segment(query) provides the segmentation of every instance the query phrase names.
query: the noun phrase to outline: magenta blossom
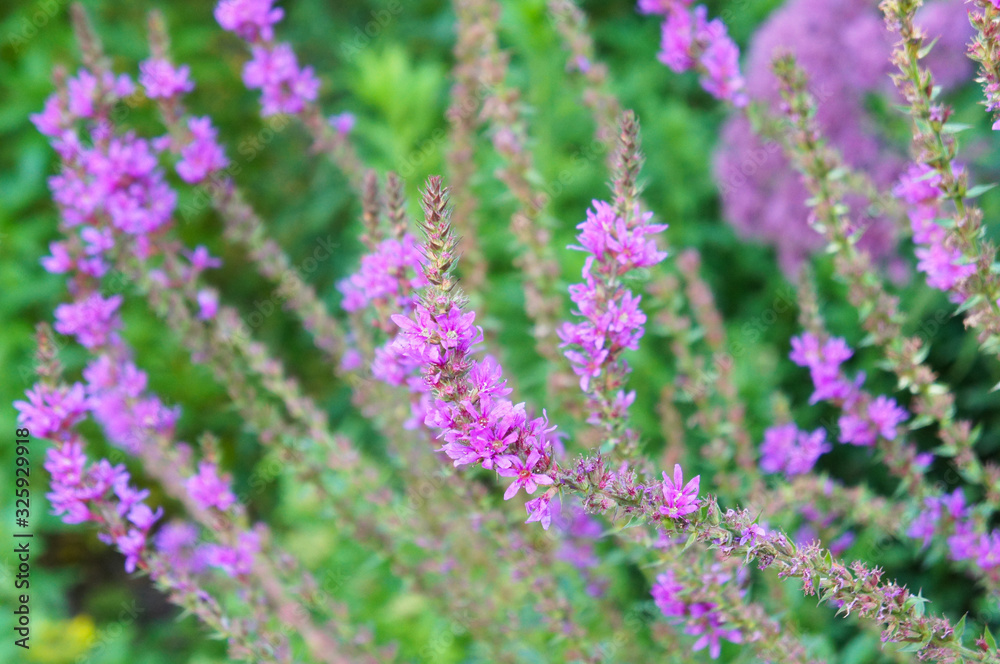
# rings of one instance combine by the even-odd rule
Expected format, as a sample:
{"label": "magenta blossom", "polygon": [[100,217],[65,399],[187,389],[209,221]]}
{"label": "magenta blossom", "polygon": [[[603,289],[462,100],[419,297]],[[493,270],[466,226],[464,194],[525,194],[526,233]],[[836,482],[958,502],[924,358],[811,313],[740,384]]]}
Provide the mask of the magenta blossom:
{"label": "magenta blossom", "polygon": [[273,26],[283,18],[284,12],[279,8],[272,8],[273,0],[222,0],[215,8],[214,15],[218,23],[223,29],[233,32],[242,39],[249,41],[255,41],[259,39],[269,41],[273,39]]}
{"label": "magenta blossom", "polygon": [[541,458],[540,453],[536,450],[532,450],[525,461],[517,457],[510,456],[510,466],[506,468],[497,468],[497,473],[505,477],[515,477],[516,479],[505,492],[504,499],[509,500],[517,493],[520,487],[524,487],[526,493],[531,494],[536,490],[538,485],[552,485],[555,481],[547,475],[534,472],[534,467]]}
{"label": "magenta blossom", "polygon": [[139,81],[145,90],[147,97],[151,99],[162,98],[168,99],[189,92],[194,89],[194,84],[189,80],[190,72],[189,66],[183,65],[175,68],[170,62],[160,59],[150,59],[140,63],[140,72]]}

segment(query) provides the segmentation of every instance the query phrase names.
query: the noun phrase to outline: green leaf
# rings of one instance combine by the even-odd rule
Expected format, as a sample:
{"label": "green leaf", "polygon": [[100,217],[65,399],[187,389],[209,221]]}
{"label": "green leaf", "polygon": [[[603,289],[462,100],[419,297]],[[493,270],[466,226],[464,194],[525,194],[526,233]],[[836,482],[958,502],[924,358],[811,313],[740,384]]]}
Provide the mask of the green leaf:
{"label": "green leaf", "polygon": [[951,122],[943,124],[941,132],[945,134],[956,134],[971,128],[972,125],[960,123],[954,123]]}
{"label": "green leaf", "polygon": [[954,626],[954,631],[958,642],[961,643],[964,636],[966,625],[966,620],[967,614],[964,614],[960,621]]}
{"label": "green leaf", "polygon": [[926,57],[930,52],[936,44],[939,38],[935,38],[929,43],[923,46],[918,52],[918,59],[922,59]]}

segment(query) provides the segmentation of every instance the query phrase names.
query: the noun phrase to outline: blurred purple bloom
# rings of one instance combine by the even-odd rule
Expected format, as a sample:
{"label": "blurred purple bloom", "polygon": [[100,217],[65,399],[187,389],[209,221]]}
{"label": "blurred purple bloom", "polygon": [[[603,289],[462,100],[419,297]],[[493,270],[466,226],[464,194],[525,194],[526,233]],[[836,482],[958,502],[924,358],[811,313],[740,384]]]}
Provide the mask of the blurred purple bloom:
{"label": "blurred purple bloom", "polygon": [[675,464],[674,472],[672,480],[663,470],[662,492],[664,504],[660,506],[659,511],[661,515],[674,519],[680,518],[697,510],[700,505],[700,501],[697,497],[700,484],[700,476],[697,476],[684,485],[683,480],[683,472],[679,464]]}

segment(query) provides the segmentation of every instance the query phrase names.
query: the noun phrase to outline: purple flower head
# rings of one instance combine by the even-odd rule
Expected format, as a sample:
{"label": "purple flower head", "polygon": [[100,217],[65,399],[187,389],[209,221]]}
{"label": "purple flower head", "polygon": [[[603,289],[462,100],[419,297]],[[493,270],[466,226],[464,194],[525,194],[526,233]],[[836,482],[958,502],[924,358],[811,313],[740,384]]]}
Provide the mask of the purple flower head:
{"label": "purple flower head", "polygon": [[189,66],[183,65],[175,68],[170,62],[160,59],[150,59],[139,63],[140,71],[139,82],[145,90],[146,96],[152,99],[161,98],[167,99],[189,92],[194,89],[194,84],[189,80],[190,71]]}
{"label": "purple flower head", "polygon": [[243,532],[239,535],[237,545],[233,547],[217,545],[207,545],[204,552],[206,562],[210,565],[221,569],[232,577],[245,576],[251,573],[255,556],[260,551],[260,539],[256,532]]}
{"label": "purple flower head", "polygon": [[[791,52],[799,64],[819,86],[816,120],[832,148],[837,149],[851,168],[868,174],[880,189],[888,189],[906,166],[905,157],[887,140],[867,101],[873,96],[894,104],[899,97],[887,74],[895,69],[890,62],[892,39],[875,4],[864,0],[789,0],[776,9],[752,37],[745,60],[746,90],[751,98],[773,108],[780,104],[780,94],[771,65],[777,52]],[[760,140],[746,114],[732,114],[721,133],[714,169],[721,188],[724,216],[743,235],[775,246],[782,269],[789,275],[795,275],[804,261],[826,244],[822,235],[809,226],[808,191],[778,145]],[[969,79],[970,65],[965,46],[972,35],[967,11],[960,0],[928,0],[917,16],[917,22],[927,30],[928,42],[939,36],[925,62],[945,88]],[[867,224],[858,246],[892,271],[906,266],[896,257],[897,231],[889,219],[881,215]],[[859,196],[847,199],[855,216],[861,216],[868,206]]]}
{"label": "purple flower head", "polygon": [[[739,49],[728,35],[726,28],[720,19],[714,19],[699,30],[699,40],[706,44],[700,58],[700,63],[705,73],[700,81],[704,89],[718,99],[730,101],[734,106],[741,107],[749,103],[745,90],[745,82],[739,68]],[[699,6],[696,10],[699,22],[703,22],[704,6]]]}
{"label": "purple flower head", "polygon": [[216,20],[223,29],[234,33],[242,39],[253,42],[259,40],[269,41],[273,39],[273,26],[283,18],[283,10],[279,8],[272,8],[273,0],[223,0],[215,7],[214,14]]}
{"label": "purple flower head", "polygon": [[525,507],[528,514],[528,518],[525,523],[539,522],[542,526],[544,530],[548,530],[552,521],[552,514],[550,505],[551,501],[551,496],[547,493],[539,497],[530,500],[525,503]]}
{"label": "purple flower head", "polygon": [[217,131],[212,125],[210,117],[190,117],[188,127],[192,135],[192,141],[181,149],[181,159],[176,166],[177,173],[184,181],[190,184],[196,184],[202,181],[212,173],[226,166],[228,161],[223,150],[216,141]]}
{"label": "purple flower head", "polygon": [[943,194],[939,187],[941,180],[940,174],[927,165],[921,164],[913,164],[900,177],[898,183],[894,186],[892,191],[894,195],[910,205],[936,205],[941,199]]}
{"label": "purple flower head", "polygon": [[68,272],[74,269],[75,262],[67,250],[66,244],[62,242],[52,242],[49,246],[51,256],[43,257],[40,262],[45,270],[54,274],[60,274]]}
{"label": "purple flower head", "polygon": [[72,119],[69,115],[63,99],[56,93],[48,97],[41,113],[30,115],[30,119],[40,133],[49,137],[58,137],[72,125]]}
{"label": "purple flower head", "polygon": [[119,294],[105,299],[97,293],[92,293],[82,301],[58,306],[55,311],[56,322],[54,326],[56,331],[62,334],[75,336],[78,342],[86,348],[91,349],[106,344],[110,336],[122,325],[116,311],[124,299]]}
{"label": "purple flower head", "polygon": [[410,357],[425,364],[445,365],[454,354],[465,356],[482,338],[482,330],[474,325],[475,312],[464,313],[456,306],[452,306],[448,313],[442,316],[435,317],[424,306],[417,306],[415,320],[400,314],[391,315],[391,320],[400,327],[400,333],[394,342],[394,346],[403,357]]}
{"label": "purple flower head", "polygon": [[158,508],[155,512],[144,503],[140,503],[133,506],[128,513],[127,519],[144,532],[149,530],[156,521],[163,515],[163,508]]}
{"label": "purple flower head", "polygon": [[771,427],[765,432],[764,441],[761,446],[761,469],[770,473],[783,472],[788,477],[807,473],[811,471],[819,457],[832,449],[826,441],[825,433],[821,428],[809,433],[799,430],[793,423]]}
{"label": "purple flower head", "polygon": [[351,133],[356,123],[356,118],[351,112],[346,112],[329,117],[329,124],[340,134],[345,136]]}
{"label": "purple flower head", "polygon": [[363,256],[358,272],[340,282],[337,286],[344,296],[341,306],[345,311],[354,312],[373,305],[390,307],[394,312],[409,315],[417,303],[417,291],[427,284],[421,268],[421,256],[416,240],[411,234],[407,233],[400,239],[386,239],[379,243],[372,252]]}
{"label": "purple flower head", "polygon": [[504,500],[510,500],[522,486],[527,494],[533,494],[538,485],[552,485],[555,481],[547,475],[535,472],[534,468],[542,456],[537,450],[531,450],[525,460],[515,457],[511,458],[510,467],[496,469],[498,474],[505,477],[516,477],[515,481],[509,486],[504,495]]}
{"label": "purple flower head", "polygon": [[[852,401],[856,396],[860,384],[850,383],[844,376],[839,366],[852,356],[853,352],[843,338],[835,337],[829,339],[821,345],[818,338],[807,332],[791,340],[792,348],[790,359],[800,366],[808,366],[815,389],[809,403],[815,403],[826,400],[845,402]],[[864,381],[862,373],[859,383]]]}
{"label": "purple flower head", "polygon": [[53,439],[56,435],[67,431],[81,421],[86,415],[88,408],[83,385],[77,382],[73,386],[56,388],[39,383],[26,392],[27,401],[15,401],[13,405],[19,411],[18,422],[21,426],[28,428],[35,437]]}
{"label": "purple flower head", "polygon": [[672,9],[679,6],[682,7],[689,5],[692,0],[638,0],[637,7],[639,13],[648,14],[666,14]]}
{"label": "purple flower head", "polygon": [[661,28],[661,50],[656,57],[676,73],[686,72],[695,66],[696,61],[692,54],[696,30],[691,13],[687,9],[674,2],[665,12],[666,16]]}
{"label": "purple flower head", "polygon": [[688,606],[682,597],[684,587],[676,578],[672,570],[668,570],[658,575],[652,589],[652,594],[654,601],[663,614],[668,617],[683,617]]}
{"label": "purple flower head", "polygon": [[683,472],[679,464],[675,464],[673,479],[669,478],[664,470],[663,477],[662,490],[664,502],[659,509],[661,515],[674,519],[678,519],[697,510],[701,502],[697,497],[700,485],[700,476],[696,476],[685,485],[683,481]]}
{"label": "purple flower head", "polygon": [[224,512],[237,500],[229,488],[228,478],[220,478],[216,464],[208,462],[200,462],[198,474],[192,476],[185,482],[188,493],[201,509],[206,509],[214,508]]}
{"label": "purple flower head", "polygon": [[243,71],[243,80],[248,88],[262,90],[262,116],[268,116],[282,113],[297,114],[304,110],[306,103],[317,99],[320,84],[311,67],[299,68],[295,54],[290,45],[286,43],[280,43],[272,47],[256,46],[252,47],[252,59],[245,64]]}
{"label": "purple flower head", "polygon": [[711,658],[716,659],[721,655],[721,638],[734,643],[742,643],[742,635],[740,631],[735,629],[722,629],[723,619],[714,603],[703,603],[691,604],[690,611],[690,619],[684,630],[685,634],[701,636],[691,647],[694,652],[708,647]]}
{"label": "purple flower head", "polygon": [[218,310],[218,292],[213,289],[200,289],[197,294],[197,302],[199,306],[198,318],[202,320],[209,320],[215,317]]}
{"label": "purple flower head", "polygon": [[120,551],[125,557],[125,566],[126,572],[131,573],[135,571],[136,566],[145,550],[146,538],[145,534],[135,529],[130,529],[127,533],[116,538],[115,543]]}
{"label": "purple flower head", "polygon": [[506,384],[501,365],[491,356],[485,356],[482,361],[474,363],[469,372],[468,377],[471,385],[481,398],[494,398],[506,396],[512,391]]}
{"label": "purple flower head", "polygon": [[907,411],[898,405],[896,401],[884,396],[879,396],[869,405],[867,411],[868,417],[874,427],[885,440],[894,440],[897,433],[897,427],[908,419],[909,415]]}

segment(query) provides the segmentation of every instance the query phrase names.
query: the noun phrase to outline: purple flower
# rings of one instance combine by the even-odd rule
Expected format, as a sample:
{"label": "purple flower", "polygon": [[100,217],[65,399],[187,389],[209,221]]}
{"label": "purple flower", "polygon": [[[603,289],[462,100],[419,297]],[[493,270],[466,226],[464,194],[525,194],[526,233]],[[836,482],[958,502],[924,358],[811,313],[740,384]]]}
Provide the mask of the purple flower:
{"label": "purple flower", "polygon": [[544,530],[548,530],[552,521],[551,505],[551,497],[548,493],[541,496],[530,500],[525,503],[525,507],[528,514],[528,518],[525,523],[539,522],[542,526]]}
{"label": "purple flower", "polygon": [[223,479],[219,477],[216,465],[209,462],[200,462],[198,474],[191,476],[186,482],[186,488],[190,496],[201,509],[215,508],[221,511],[226,510],[237,500],[229,488],[228,479]]}
{"label": "purple flower", "polygon": [[721,638],[734,643],[742,643],[742,635],[738,629],[722,629],[723,620],[714,603],[697,603],[690,606],[690,619],[684,630],[685,634],[701,636],[692,647],[693,652],[708,647],[711,658],[716,659],[721,655]]}
{"label": "purple flower", "polygon": [[674,2],[665,13],[666,17],[661,27],[661,49],[657,56],[660,61],[676,73],[682,73],[688,71],[695,66],[696,61],[692,54],[695,36],[695,28],[691,13],[684,7]]}
{"label": "purple flower", "polygon": [[867,412],[869,420],[882,437],[887,440],[894,440],[897,432],[897,427],[909,417],[907,411],[899,406],[894,399],[879,395],[868,407]]}
{"label": "purple flower", "polygon": [[210,565],[221,569],[232,577],[249,575],[252,570],[254,558],[260,549],[260,539],[256,532],[243,532],[239,535],[237,545],[233,547],[218,545],[209,545],[205,547],[205,561]]}
{"label": "purple flower", "polygon": [[[700,4],[693,12],[682,2],[674,2],[655,12],[666,14],[661,33],[661,48],[658,59],[674,71],[679,73],[696,68],[702,73],[701,83],[704,89],[718,99],[727,100],[737,106],[744,106],[747,102],[744,80],[739,69],[739,49],[729,36],[726,28],[720,19],[707,20],[707,8]],[[645,13],[654,13],[645,9],[641,4],[639,9]]]}
{"label": "purple flower", "polygon": [[148,531],[152,526],[163,514],[163,508],[158,508],[155,512],[144,503],[140,503],[133,506],[128,513],[128,520],[143,531]]}
{"label": "purple flower", "polygon": [[202,320],[209,320],[215,317],[218,310],[218,293],[213,289],[200,289],[197,294],[197,302],[199,306],[198,318]]}
{"label": "purple flower", "polygon": [[251,42],[259,40],[269,41],[273,39],[273,26],[283,18],[283,10],[279,8],[272,8],[273,0],[222,0],[215,8],[214,15],[220,26],[225,30],[233,32],[242,39]]}
{"label": "purple flower", "polygon": [[[894,69],[889,60],[893,43],[876,6],[867,0],[789,0],[776,9],[753,35],[745,58],[746,88],[749,97],[775,109],[781,100],[771,65],[777,52],[791,52],[814,83],[819,103],[816,119],[825,137],[853,169],[868,174],[880,189],[888,189],[905,166],[905,157],[886,139],[867,102],[873,95],[892,104],[899,98],[888,76]],[[808,257],[825,245],[824,237],[809,226],[808,192],[778,144],[759,139],[746,114],[733,114],[723,128],[714,161],[725,217],[741,235],[775,246],[781,268],[792,277]],[[928,42],[940,36],[925,61],[936,76],[936,82],[948,88],[968,79],[971,70],[965,46],[973,35],[962,0],[928,1],[917,15],[917,22],[927,30]],[[859,219],[866,227],[858,246],[894,272],[906,266],[896,257],[897,229],[886,216]],[[867,204],[856,196],[848,199],[854,218],[865,216]]]}
{"label": "purple flower", "polygon": [[124,299],[119,294],[105,299],[97,293],[92,293],[85,299],[76,303],[59,305],[55,311],[56,322],[54,328],[61,334],[75,336],[80,344],[89,349],[107,344],[109,337],[122,325],[116,311]]}
{"label": "purple flower", "polygon": [[692,0],[638,0],[637,8],[640,13],[647,14],[666,14],[672,9],[678,6],[682,7],[690,4]]}
{"label": "purple flower", "polygon": [[924,501],[924,510],[918,514],[911,524],[907,532],[910,537],[917,539],[921,539],[924,547],[928,546],[936,532],[939,524],[946,515],[949,520],[957,524],[967,521],[969,516],[962,489],[958,488],[950,494],[944,494],[940,496],[927,496]]}
{"label": "purple flower", "polygon": [[217,131],[212,125],[209,117],[193,117],[189,119],[188,126],[192,136],[191,142],[184,146],[181,151],[181,159],[176,166],[177,173],[184,181],[190,184],[196,184],[204,180],[209,174],[226,166],[228,161],[223,150],[216,141]]}
{"label": "purple flower", "polygon": [[194,84],[189,80],[190,70],[188,66],[184,65],[175,68],[170,62],[160,59],[150,59],[140,63],[140,72],[139,81],[145,90],[146,96],[152,99],[159,98],[164,98],[168,99],[178,95],[187,93],[194,89]]}
{"label": "purple flower", "polygon": [[340,114],[329,117],[329,124],[340,134],[345,136],[351,133],[356,123],[356,118],[351,112],[345,112]]}
{"label": "purple flower", "polygon": [[656,576],[656,581],[652,588],[652,594],[654,601],[663,614],[668,617],[680,617],[684,615],[688,604],[681,598],[685,587],[677,581],[672,570],[668,570]]}
{"label": "purple flower", "polygon": [[578,244],[569,248],[590,252],[583,270],[584,282],[570,286],[570,296],[577,308],[575,314],[584,318],[580,323],[563,323],[558,332],[565,355],[570,361],[574,371],[580,378],[581,390],[591,392],[594,378],[600,377],[608,369],[620,374],[628,373],[627,365],[618,358],[625,349],[636,349],[643,334],[646,317],[639,307],[640,299],[620,284],[620,277],[635,269],[649,267],[662,261],[667,255],[657,249],[655,241],[647,236],[663,231],[667,226],[650,224],[651,214],[641,214],[637,208],[627,221],[617,215],[614,207],[605,202],[594,200],[584,222],[578,225]]}
{"label": "purple flower", "polygon": [[809,433],[799,430],[793,423],[771,427],[765,432],[764,441],[761,446],[761,469],[770,473],[783,472],[788,477],[807,473],[811,471],[819,457],[832,449],[826,441],[825,433],[821,428]]}
{"label": "purple flower", "polygon": [[243,79],[248,88],[262,90],[262,116],[268,116],[280,113],[296,114],[303,110],[307,102],[314,101],[317,97],[320,84],[311,67],[299,68],[295,54],[290,45],[286,43],[280,43],[272,47],[256,46],[252,47],[252,59],[245,64],[243,71]]}
{"label": "purple flower", "polygon": [[482,331],[474,325],[474,312],[463,313],[457,306],[452,306],[447,314],[435,318],[424,306],[418,306],[415,311],[417,317],[415,321],[402,314],[391,315],[391,320],[397,324],[401,330],[394,343],[394,347],[405,357],[411,357],[422,362],[444,366],[453,355],[465,356],[474,345],[482,340]]}
{"label": "purple flower", "polygon": [[523,486],[526,493],[531,494],[536,490],[538,485],[552,485],[555,481],[547,475],[535,472],[534,468],[542,456],[537,450],[531,450],[525,460],[515,457],[511,458],[510,466],[506,468],[499,467],[495,469],[498,474],[505,477],[516,477],[515,481],[509,486],[504,495],[504,500],[510,500],[517,492]]}
{"label": "purple flower", "polygon": [[145,534],[135,529],[131,529],[124,535],[122,535],[115,539],[115,543],[118,547],[120,552],[125,556],[125,568],[128,573],[133,573],[145,549],[146,538]]}
{"label": "purple flower", "polygon": [[[707,44],[699,59],[705,73],[700,82],[704,89],[718,99],[730,101],[734,106],[741,107],[749,103],[745,90],[745,82],[739,70],[739,49],[728,35],[726,28],[720,19],[715,19],[705,25],[698,38]],[[704,6],[698,6],[696,13],[704,13]],[[699,16],[699,22],[705,20]]]}
{"label": "purple flower", "polygon": [[427,284],[421,269],[421,257],[414,237],[408,233],[400,239],[386,239],[379,243],[370,253],[363,256],[358,272],[340,282],[337,288],[345,295],[341,305],[345,311],[354,312],[370,306],[388,306],[395,312],[407,315],[414,310],[417,300],[417,292]]}
{"label": "purple flower", "polygon": [[77,382],[71,387],[64,386],[57,388],[40,383],[26,392],[27,401],[20,400],[13,403],[15,409],[19,411],[18,420],[19,424],[29,429],[34,437],[54,439],[56,435],[65,432],[84,419],[88,409],[83,385]]}
{"label": "purple flower", "polygon": [[683,472],[679,464],[675,464],[672,481],[664,470],[662,488],[664,504],[660,506],[659,511],[661,515],[674,519],[678,519],[697,510],[700,505],[700,501],[697,497],[700,484],[700,476],[697,476],[684,485],[683,480]]}
{"label": "purple flower", "polygon": [[[848,382],[840,370],[840,365],[852,356],[853,352],[842,338],[830,338],[821,345],[815,336],[808,332],[791,340],[792,348],[790,359],[800,366],[808,366],[815,389],[809,403],[826,400],[843,402],[852,401],[856,396],[859,385]],[[864,382],[862,373],[859,382]]]}

